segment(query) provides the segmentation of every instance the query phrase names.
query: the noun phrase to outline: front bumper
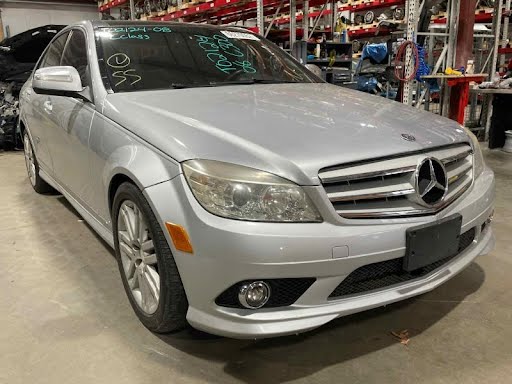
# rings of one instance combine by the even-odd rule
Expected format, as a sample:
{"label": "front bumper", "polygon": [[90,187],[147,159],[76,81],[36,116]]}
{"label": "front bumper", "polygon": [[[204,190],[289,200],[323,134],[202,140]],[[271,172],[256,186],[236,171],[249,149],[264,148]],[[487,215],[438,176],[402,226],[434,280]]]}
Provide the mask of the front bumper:
{"label": "front bumper", "polygon": [[[225,219],[209,214],[195,200],[182,176],[146,189],[144,193],[162,223],[168,221],[183,225],[189,233],[194,250],[194,255],[177,251],[168,237],[183,282],[189,303],[187,318],[192,326],[211,333],[238,338],[256,338],[276,336],[301,332],[315,328],[338,317],[399,301],[431,290],[451,278],[471,263],[476,256],[489,252],[494,247],[494,237],[490,225],[481,232],[481,227],[492,212],[494,199],[494,175],[487,168],[460,199],[437,215],[418,218],[341,222],[334,212],[327,210],[322,213],[327,220],[322,223],[300,224],[253,223]],[[402,257],[405,253],[405,232],[407,228],[436,220],[459,212],[463,217],[462,232],[475,228],[475,240],[467,249],[430,274],[405,283],[346,298],[327,299],[338,284],[354,270],[364,265]],[[287,307],[263,308],[255,311],[217,306],[215,298],[227,288],[240,281],[254,279],[288,278],[313,276],[317,281],[292,305]],[[333,248],[348,250],[348,257],[333,258]],[[310,193],[318,201],[323,192],[321,187],[312,187]]]}

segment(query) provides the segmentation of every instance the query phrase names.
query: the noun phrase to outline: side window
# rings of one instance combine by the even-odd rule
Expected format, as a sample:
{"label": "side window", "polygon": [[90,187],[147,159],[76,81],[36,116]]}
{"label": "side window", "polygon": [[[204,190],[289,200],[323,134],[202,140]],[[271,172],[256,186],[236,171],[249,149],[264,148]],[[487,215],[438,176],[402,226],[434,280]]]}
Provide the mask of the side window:
{"label": "side window", "polygon": [[63,54],[60,65],[65,66],[72,66],[77,70],[79,74],[84,87],[89,85],[87,73],[88,64],[86,39],[84,33],[79,30],[72,30],[70,38]]}
{"label": "side window", "polygon": [[59,66],[60,64],[62,54],[69,34],[69,32],[66,32],[51,43],[49,47],[41,61],[39,68],[42,68],[54,66]]}

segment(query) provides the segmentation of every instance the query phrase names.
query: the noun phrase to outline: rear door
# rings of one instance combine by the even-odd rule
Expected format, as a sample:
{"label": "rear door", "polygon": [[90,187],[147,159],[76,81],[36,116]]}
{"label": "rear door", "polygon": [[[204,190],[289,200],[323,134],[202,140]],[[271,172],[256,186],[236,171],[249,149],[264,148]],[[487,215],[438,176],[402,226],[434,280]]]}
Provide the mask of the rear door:
{"label": "rear door", "polygon": [[[95,113],[95,107],[92,101],[85,101],[77,97],[50,96],[53,117],[55,121],[51,134],[51,151],[54,162],[55,175],[60,184],[64,186],[73,197],[83,203],[85,195],[90,195],[86,190],[90,188],[89,149],[89,136],[93,117]],[[60,65],[74,67],[80,75],[83,86],[91,88],[88,57],[88,47],[85,29],[73,29],[64,49]]]}
{"label": "rear door", "polygon": [[[53,176],[53,165],[50,146],[52,141],[48,138],[50,133],[55,127],[56,122],[52,115],[51,106],[51,96],[39,94],[35,93],[30,85],[24,89],[21,95],[24,106],[24,113],[25,121],[28,127],[39,164],[42,169]],[[52,41],[44,53],[39,63],[37,68],[42,68],[59,65],[61,60],[62,54],[69,36],[69,32],[65,32]]]}

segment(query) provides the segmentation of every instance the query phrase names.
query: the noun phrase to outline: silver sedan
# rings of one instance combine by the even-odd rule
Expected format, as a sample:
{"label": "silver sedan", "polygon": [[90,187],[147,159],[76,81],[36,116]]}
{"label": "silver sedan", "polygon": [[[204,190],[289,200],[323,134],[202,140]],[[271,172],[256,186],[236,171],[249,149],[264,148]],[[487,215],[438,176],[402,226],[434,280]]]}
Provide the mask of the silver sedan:
{"label": "silver sedan", "polygon": [[188,24],[95,21],[68,26],[57,35],[41,57],[34,72],[21,91],[21,128],[30,183],[39,194],[54,189],[63,194],[97,233],[115,249],[125,290],[135,312],[145,326],[154,332],[170,332],[190,324],[196,328],[221,335],[243,338],[269,337],[310,330],[340,316],[380,306],[432,290],[465,268],[477,256],[489,252],[495,244],[491,226],[494,198],[494,175],[485,165],[476,137],[453,121],[386,100],[326,84],[275,45],[260,36],[239,28]]}

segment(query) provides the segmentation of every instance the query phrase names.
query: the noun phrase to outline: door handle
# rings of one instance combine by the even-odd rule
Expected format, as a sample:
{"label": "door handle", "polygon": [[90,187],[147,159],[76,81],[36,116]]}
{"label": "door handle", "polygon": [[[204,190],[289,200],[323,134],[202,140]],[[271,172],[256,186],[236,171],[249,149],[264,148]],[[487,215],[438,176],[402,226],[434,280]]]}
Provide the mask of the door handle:
{"label": "door handle", "polygon": [[47,113],[51,113],[53,108],[53,106],[50,100],[48,100],[44,102],[43,105],[44,108]]}

